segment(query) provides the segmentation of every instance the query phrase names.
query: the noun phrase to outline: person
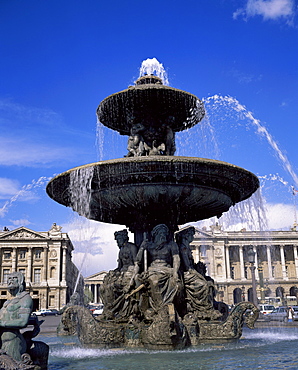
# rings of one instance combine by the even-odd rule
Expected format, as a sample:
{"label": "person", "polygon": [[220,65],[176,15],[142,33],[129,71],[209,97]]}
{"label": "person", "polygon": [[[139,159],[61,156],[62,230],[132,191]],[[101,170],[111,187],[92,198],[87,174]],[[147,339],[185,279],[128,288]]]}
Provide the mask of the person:
{"label": "person", "polygon": [[289,305],[287,315],[288,322],[292,322],[294,318],[294,311],[291,305],[290,307]]}
{"label": "person", "polygon": [[0,327],[1,349],[3,351],[16,360],[21,361],[22,354],[26,352],[27,347],[26,342],[19,330],[27,326],[33,307],[33,302],[28,292],[25,291],[25,283],[23,274],[19,272],[15,272],[8,275],[8,289],[13,298],[6,301],[0,311]]}
{"label": "person", "polygon": [[207,280],[196,268],[190,247],[190,243],[194,240],[195,228],[191,226],[176,233],[176,240],[179,247],[181,259],[181,269],[183,272],[183,279],[188,312],[196,313],[198,318],[207,320],[214,319],[218,319],[221,315],[219,311],[215,310],[213,306],[214,286],[212,280]]}
{"label": "person", "polygon": [[[149,289],[149,304],[152,309],[157,312],[160,308],[173,303],[175,297],[179,290],[179,279],[178,274],[180,263],[179,251],[177,244],[173,241],[169,240],[169,228],[164,224],[159,224],[153,228],[151,234],[152,240],[150,241],[144,238],[137,255],[135,265],[135,271],[131,283],[141,269],[142,263],[145,264],[143,274],[139,277]],[[146,267],[146,260],[148,261],[148,268]]]}
{"label": "person", "polygon": [[128,233],[126,229],[114,232],[115,239],[119,248],[118,261],[118,266],[115,270],[111,270],[105,277],[101,287],[100,292],[104,306],[103,317],[111,318],[119,317],[123,318],[128,317],[133,309],[133,302],[125,297],[134,271],[134,264],[137,253],[137,248],[135,244],[129,242]]}

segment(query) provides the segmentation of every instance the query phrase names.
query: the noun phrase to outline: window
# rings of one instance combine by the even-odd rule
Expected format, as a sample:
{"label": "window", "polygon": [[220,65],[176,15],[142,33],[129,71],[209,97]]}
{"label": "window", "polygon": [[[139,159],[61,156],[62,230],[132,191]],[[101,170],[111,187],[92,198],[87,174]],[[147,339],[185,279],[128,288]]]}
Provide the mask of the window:
{"label": "window", "polygon": [[248,278],[248,268],[246,265],[244,268],[244,275],[247,280]]}
{"label": "window", "polygon": [[38,269],[34,269],[34,282],[36,283],[40,283],[41,281],[41,270],[39,267]]}
{"label": "window", "polygon": [[275,275],[275,266],[272,266],[272,276],[274,279]]}
{"label": "window", "polygon": [[6,291],[1,291],[1,295],[4,296],[6,296]]}
{"label": "window", "polygon": [[51,267],[50,270],[50,278],[55,278],[55,269],[56,271],[55,267]]}
{"label": "window", "polygon": [[207,257],[207,246],[205,246],[201,245],[200,248],[200,252],[202,257]]}
{"label": "window", "polygon": [[55,296],[54,295],[50,295],[49,298],[49,306],[55,306]]}
{"label": "window", "polygon": [[23,250],[19,251],[19,259],[25,259],[26,257],[26,250]]}
{"label": "window", "polygon": [[231,266],[230,271],[231,279],[235,279],[235,271],[234,266]]}
{"label": "window", "polygon": [[3,283],[7,283],[8,277],[8,276],[10,273],[10,269],[3,269],[3,277],[2,281]]}
{"label": "window", "polygon": [[24,268],[20,268],[18,271],[22,273],[25,279],[26,279],[26,269]]}
{"label": "window", "polygon": [[39,250],[35,250],[34,254],[36,259],[40,259],[41,257],[41,250],[37,249]]}
{"label": "window", "polygon": [[3,255],[4,259],[10,259],[11,257],[11,251],[4,251]]}

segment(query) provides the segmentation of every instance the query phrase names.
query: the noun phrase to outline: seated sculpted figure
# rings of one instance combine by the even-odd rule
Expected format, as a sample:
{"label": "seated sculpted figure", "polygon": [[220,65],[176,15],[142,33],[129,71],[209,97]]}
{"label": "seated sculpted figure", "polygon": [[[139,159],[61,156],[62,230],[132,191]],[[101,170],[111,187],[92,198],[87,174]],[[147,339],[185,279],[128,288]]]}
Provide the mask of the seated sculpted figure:
{"label": "seated sculpted figure", "polygon": [[115,239],[119,248],[118,263],[118,267],[114,270],[109,271],[104,280],[101,290],[101,295],[104,306],[104,315],[111,318],[116,317],[127,317],[131,309],[131,306],[125,296],[127,292],[127,288],[134,272],[134,264],[137,253],[137,248],[134,244],[129,242],[128,233],[126,229],[114,233]]}
{"label": "seated sculpted figure", "polygon": [[176,233],[176,240],[179,246],[181,259],[181,266],[183,274],[184,287],[187,305],[187,312],[195,313],[198,318],[207,320],[214,319],[218,319],[221,315],[218,311],[214,310],[213,303],[213,296],[214,286],[212,281],[207,281],[205,277],[196,270],[196,268],[190,247],[190,243],[194,240],[195,228],[193,227],[189,227]]}
{"label": "seated sculpted figure", "polygon": [[[151,234],[152,240],[149,241],[145,239],[141,245],[136,258],[135,269],[135,275],[139,273],[141,269],[141,265],[145,263],[144,272],[141,276],[141,279],[148,288],[149,290],[149,302],[150,306],[154,311],[158,311],[163,306],[173,303],[175,297],[180,287],[178,275],[180,260],[178,246],[174,241],[169,240],[169,228],[164,224],[159,224],[153,228]],[[146,263],[148,263],[148,267],[147,269]]]}
{"label": "seated sculpted figure", "polygon": [[142,136],[142,131],[143,133],[144,128],[143,124],[139,123],[136,123],[132,125],[127,145],[128,155],[127,153],[126,157],[137,156],[143,156],[144,154],[144,140]]}
{"label": "seated sculpted figure", "polygon": [[0,311],[0,326],[1,346],[1,350],[5,352],[17,361],[21,361],[21,355],[26,352],[26,342],[23,336],[20,332],[20,329],[27,326],[32,310],[33,303],[29,293],[25,291],[25,283],[23,274],[19,272],[13,272],[8,277],[8,289],[12,295],[12,299],[6,301]]}

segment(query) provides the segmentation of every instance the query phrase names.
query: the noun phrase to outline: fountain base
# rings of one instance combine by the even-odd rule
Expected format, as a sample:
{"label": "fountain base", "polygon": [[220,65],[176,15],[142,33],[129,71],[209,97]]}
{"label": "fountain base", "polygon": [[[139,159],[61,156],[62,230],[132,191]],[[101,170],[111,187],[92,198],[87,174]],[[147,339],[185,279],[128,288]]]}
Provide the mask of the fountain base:
{"label": "fountain base", "polygon": [[[151,349],[164,350],[180,349],[201,344],[207,342],[222,342],[239,339],[242,334],[242,329],[244,322],[249,328],[253,329],[256,320],[259,312],[255,305],[249,302],[241,302],[236,305],[224,322],[218,321],[209,321],[199,320],[194,316],[188,315],[181,319],[175,310],[172,304],[163,307],[155,316],[151,322],[145,320],[141,321],[132,318],[127,322],[122,322],[114,320],[96,319],[87,308],[80,306],[72,306],[66,309],[62,317],[63,331],[59,334],[64,336],[68,332],[73,334],[75,326],[80,341],[84,346],[92,348],[117,348],[121,347],[130,348],[134,347]],[[251,314],[246,317],[245,312],[251,309]]]}

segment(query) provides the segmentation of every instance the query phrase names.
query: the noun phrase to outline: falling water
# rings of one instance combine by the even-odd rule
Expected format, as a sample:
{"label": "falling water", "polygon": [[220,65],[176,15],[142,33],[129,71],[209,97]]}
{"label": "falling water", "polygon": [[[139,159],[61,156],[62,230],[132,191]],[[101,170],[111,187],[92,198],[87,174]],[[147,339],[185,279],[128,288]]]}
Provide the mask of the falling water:
{"label": "falling water", "polygon": [[165,85],[169,85],[167,74],[163,66],[156,58],[151,58],[153,59],[147,58],[149,59],[144,60],[141,65],[139,74],[139,78],[145,75],[154,75],[162,79],[163,84]]}
{"label": "falling water", "polygon": [[71,207],[77,211],[81,215],[83,215],[89,219],[90,211],[91,185],[91,183],[93,176],[94,170],[93,165],[89,167],[84,167],[70,172],[70,182],[69,187],[71,194]]}
{"label": "falling water", "polygon": [[[52,177],[46,177],[42,176],[37,180],[33,179],[31,183],[23,186],[20,191],[18,191],[15,195],[5,202],[2,208],[0,208],[0,217],[3,217],[8,211],[11,206],[29,191],[36,188],[39,188],[46,185],[52,178]],[[55,175],[52,176],[54,177]]]}
{"label": "falling water", "polygon": [[275,155],[281,162],[284,169],[289,173],[297,187],[298,185],[298,177],[293,168],[286,155],[282,151],[272,136],[265,127],[261,124],[260,120],[256,119],[250,111],[235,98],[228,96],[215,95],[205,99],[203,99],[206,107],[212,100],[216,104],[220,105],[224,105],[238,113],[239,119],[248,119],[248,120],[252,126],[256,127],[257,131],[256,131],[259,136],[265,137],[267,141],[274,151]]}

